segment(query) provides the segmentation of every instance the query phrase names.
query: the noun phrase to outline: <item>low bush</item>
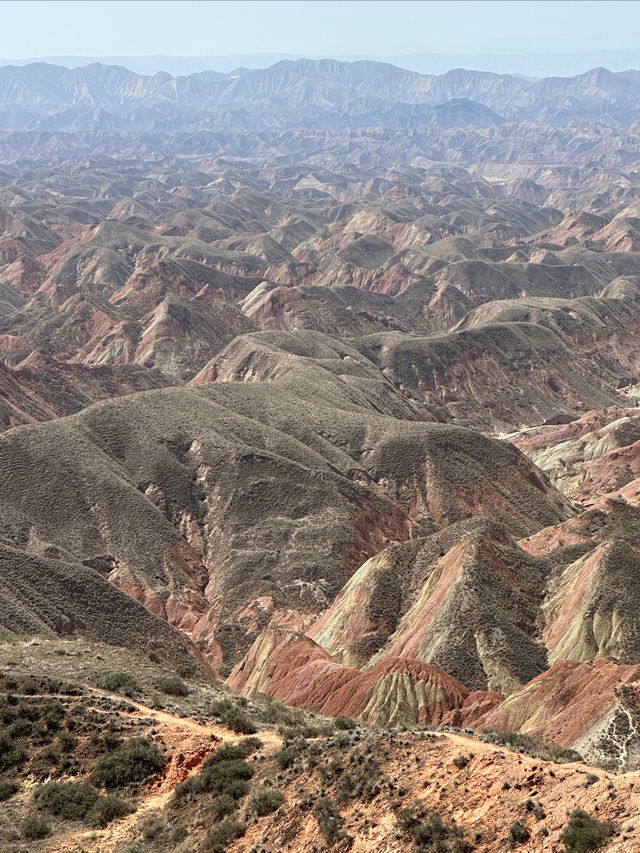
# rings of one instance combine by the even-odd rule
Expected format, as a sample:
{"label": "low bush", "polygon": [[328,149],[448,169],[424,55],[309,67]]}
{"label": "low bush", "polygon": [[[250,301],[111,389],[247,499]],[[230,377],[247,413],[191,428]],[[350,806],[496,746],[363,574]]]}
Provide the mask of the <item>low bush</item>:
{"label": "low bush", "polygon": [[536,802],[531,799],[527,799],[524,804],[527,811],[533,814],[537,820],[541,820],[545,818],[546,814],[540,802]]}
{"label": "low bush", "polygon": [[132,738],[113,751],[104,754],[98,759],[93,774],[93,778],[95,782],[108,788],[120,787],[130,783],[142,781],[151,775],[160,771],[165,766],[165,757],[158,747],[144,738]]}
{"label": "low bush", "polygon": [[526,825],[517,820],[512,822],[509,829],[509,840],[512,846],[518,845],[528,841],[530,837],[530,833]]}
{"label": "low bush", "polygon": [[209,707],[209,711],[210,715],[219,718],[234,707],[230,699],[226,697],[220,700],[212,700]]}
{"label": "low bush", "polygon": [[214,822],[218,822],[233,812],[238,807],[238,801],[228,794],[222,794],[214,798],[209,808],[209,813]]}
{"label": "low bush", "polygon": [[13,781],[0,781],[0,802],[4,802],[8,800],[13,796],[19,791],[19,785]]}
{"label": "low bush", "polygon": [[290,768],[301,755],[302,753],[301,749],[297,747],[290,746],[284,747],[277,752],[275,756],[277,763],[282,770]]}
{"label": "low bush", "polygon": [[297,738],[309,739],[323,737],[327,737],[334,733],[332,727],[311,725],[304,723],[291,725],[287,725],[279,722],[277,726],[277,731],[284,740],[293,740]]}
{"label": "low bush", "polygon": [[398,810],[396,814],[396,825],[401,832],[410,833],[411,829],[420,823],[420,818],[418,812],[419,806],[413,806],[409,807],[404,807]]}
{"label": "low bush", "polygon": [[87,824],[93,827],[100,828],[104,828],[111,822],[116,819],[123,817],[135,811],[134,808],[116,796],[109,795],[100,798],[88,812],[85,819]]}
{"label": "low bush", "polygon": [[303,723],[303,713],[298,709],[294,709],[287,707],[284,703],[279,700],[272,700],[267,696],[263,697],[267,703],[260,713],[260,721],[288,726],[295,726]]}
{"label": "low bush", "polygon": [[233,819],[226,819],[212,828],[207,835],[205,843],[205,850],[211,853],[221,853],[226,850],[230,843],[238,838],[243,836],[246,830],[246,824]]}
{"label": "low bush", "polygon": [[114,732],[106,731],[102,737],[101,744],[105,751],[112,751],[120,747],[124,742],[122,738]]}
{"label": "low bush", "polygon": [[78,739],[65,729],[58,734],[57,738],[60,749],[63,753],[72,753],[78,745]]}
{"label": "low bush", "polygon": [[264,788],[253,795],[250,801],[249,810],[260,817],[270,814],[278,809],[285,802],[285,797],[282,792],[268,788]]}
{"label": "low bush", "polygon": [[236,733],[245,734],[253,734],[258,730],[248,715],[229,700],[229,699],[211,701],[209,713],[221,722],[222,724]]}
{"label": "low bush", "polygon": [[[436,846],[440,842],[444,842],[448,833],[447,826],[438,814],[431,814],[426,821],[415,824],[409,831],[414,840],[415,850],[421,850],[430,846]],[[442,847],[443,843],[438,845]]]}
{"label": "low bush", "polygon": [[398,829],[407,834],[413,839],[413,853],[465,853],[473,849],[473,845],[464,838],[465,830],[453,821],[445,822],[439,814],[434,813],[425,818],[420,806],[407,807],[399,810],[396,815]]}
{"label": "low bush", "polygon": [[37,789],[35,793],[35,799],[39,807],[51,814],[67,820],[84,820],[87,814],[99,799],[99,794],[96,789],[85,783],[73,783],[49,782]]}
{"label": "low bush", "polygon": [[237,744],[224,744],[217,748],[213,754],[207,758],[203,765],[204,768],[216,763],[224,761],[239,760],[243,760],[255,752],[262,747],[262,743],[258,738],[250,737],[245,739]]}
{"label": "low bush", "polygon": [[482,735],[486,740],[506,747],[514,751],[521,752],[535,757],[560,763],[574,762],[582,760],[581,754],[572,749],[566,749],[555,743],[543,741],[537,737],[520,733],[500,731],[489,729],[482,729]]}
{"label": "low bush", "polygon": [[569,822],[560,839],[568,853],[588,853],[604,846],[617,831],[617,827],[612,821],[602,822],[579,808],[569,814]]}
{"label": "low bush", "polygon": [[238,708],[234,708],[226,713],[221,719],[222,724],[236,733],[243,734],[253,734],[258,730],[247,714]]}
{"label": "low bush", "polygon": [[37,817],[33,816],[24,823],[22,829],[22,837],[28,840],[34,840],[41,839],[48,836],[50,834],[51,830],[48,824],[44,821]]}
{"label": "low bush", "polygon": [[469,755],[461,754],[457,754],[453,759],[453,763],[458,769],[462,769],[466,767],[469,763],[471,759]]}
{"label": "low bush", "polygon": [[24,745],[10,736],[8,732],[0,733],[0,772],[22,764],[28,759],[27,751]]}
{"label": "low bush", "polygon": [[35,724],[30,720],[21,718],[16,720],[8,727],[7,732],[10,738],[15,739],[30,735]]}
{"label": "low bush", "polygon": [[102,687],[108,691],[120,693],[131,698],[138,689],[137,681],[131,673],[124,671],[111,673],[105,677],[102,683]]}
{"label": "low bush", "polygon": [[164,834],[168,827],[167,821],[161,818],[148,817],[141,823],[141,828],[144,839],[149,842],[153,841],[159,838]]}
{"label": "low bush", "polygon": [[165,694],[178,697],[183,697],[189,695],[189,690],[186,684],[178,677],[168,677],[159,679],[158,684],[159,689]]}
{"label": "low bush", "polygon": [[320,777],[329,782],[330,774],[337,777],[335,784],[337,801],[340,805],[344,805],[350,800],[360,800],[369,801],[379,793],[380,789],[377,783],[382,773],[377,761],[364,750],[355,750],[350,755],[348,769],[343,769],[339,763],[334,760],[329,762],[326,766],[325,773],[320,767]]}
{"label": "low bush", "polygon": [[357,722],[350,718],[342,715],[335,718],[334,723],[335,727],[340,730],[354,730],[357,726]]}
{"label": "low bush", "polygon": [[334,842],[340,834],[344,821],[338,809],[329,797],[320,797],[316,802],[313,809],[313,814],[316,819],[318,826],[320,832],[328,843]]}
{"label": "low bush", "polygon": [[226,794],[236,800],[240,799],[248,793],[250,788],[248,781],[253,775],[253,768],[243,760],[233,759],[213,762],[204,767],[201,772],[176,786],[175,795],[178,799],[193,795],[205,793],[212,793],[218,795]]}

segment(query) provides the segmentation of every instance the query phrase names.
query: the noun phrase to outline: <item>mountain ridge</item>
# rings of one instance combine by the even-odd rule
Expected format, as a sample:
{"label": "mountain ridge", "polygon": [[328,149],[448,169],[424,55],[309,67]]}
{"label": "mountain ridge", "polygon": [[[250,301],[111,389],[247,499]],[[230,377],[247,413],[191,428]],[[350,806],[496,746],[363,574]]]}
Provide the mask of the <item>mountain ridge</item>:
{"label": "mountain ridge", "polygon": [[71,69],[45,63],[0,66],[0,130],[137,130],[141,132],[249,129],[399,127],[447,126],[453,119],[460,126],[490,127],[504,121],[537,122],[561,127],[575,121],[593,121],[614,127],[628,127],[640,119],[640,86],[633,72],[612,72],[600,67],[572,77],[550,77],[532,81],[515,75],[455,68],[439,75],[424,74],[369,60],[342,62],[337,60],[284,59],[264,69],[241,68],[225,74],[205,71],[174,77],[161,70],[152,75],[137,74],[122,66],[95,63]]}

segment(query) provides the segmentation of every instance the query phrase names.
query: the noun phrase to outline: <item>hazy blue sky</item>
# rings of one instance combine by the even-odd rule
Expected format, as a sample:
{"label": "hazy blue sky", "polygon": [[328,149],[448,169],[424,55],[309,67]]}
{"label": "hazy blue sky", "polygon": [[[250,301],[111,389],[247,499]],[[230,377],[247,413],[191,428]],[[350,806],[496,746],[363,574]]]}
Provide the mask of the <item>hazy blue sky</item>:
{"label": "hazy blue sky", "polygon": [[307,0],[224,2],[139,2],[87,0],[35,2],[1,2],[0,56],[6,58],[66,55],[87,56],[164,55],[188,56],[257,53],[301,53],[306,55],[391,54],[418,52],[456,53],[461,52],[485,53],[574,52],[603,49],[629,49],[638,47],[640,24],[640,2],[565,2],[510,0],[502,2],[387,2]]}

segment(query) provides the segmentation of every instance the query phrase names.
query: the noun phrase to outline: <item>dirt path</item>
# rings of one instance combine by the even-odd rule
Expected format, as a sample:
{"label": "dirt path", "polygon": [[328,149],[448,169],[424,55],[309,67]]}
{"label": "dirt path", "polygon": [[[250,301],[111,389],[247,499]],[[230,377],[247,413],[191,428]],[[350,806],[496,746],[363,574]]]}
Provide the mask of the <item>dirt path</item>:
{"label": "dirt path", "polygon": [[[50,853],[73,853],[90,849],[96,853],[116,853],[135,838],[134,828],[141,818],[162,810],[172,797],[176,785],[198,772],[203,762],[223,742],[236,743],[244,739],[247,735],[238,735],[215,723],[200,723],[193,719],[150,707],[127,697],[126,702],[136,710],[119,710],[120,714],[133,719],[147,719],[151,721],[149,727],[157,729],[157,737],[161,738],[168,754],[168,761],[162,773],[149,781],[146,787],[144,800],[139,803],[136,812],[102,830],[81,830],[68,836],[63,842],[57,841],[55,847],[49,848]],[[263,744],[262,751],[268,754],[280,748],[283,739],[275,732],[263,731],[256,734]],[[88,688],[92,695],[122,701],[124,697],[100,689]]]}
{"label": "dirt path", "polygon": [[[236,743],[244,738],[213,722],[202,722],[166,711],[152,708],[140,702],[127,699],[128,710],[119,710],[120,715],[133,719],[147,720],[157,732],[156,738],[161,740],[169,758],[163,773],[149,781],[135,813],[99,831],[81,829],[49,848],[50,853],[79,853],[90,850],[94,853],[119,853],[136,838],[140,820],[161,813],[172,797],[176,785],[198,772],[202,764],[221,742]],[[517,756],[517,763],[533,771],[542,764],[541,759],[521,753],[514,753],[499,744],[487,743],[466,734],[446,731],[432,731],[433,736],[446,740],[453,749],[480,758],[499,755],[507,757]],[[580,762],[555,767],[557,782],[561,784],[577,772],[586,774],[594,770]],[[268,755],[281,747],[282,738],[275,731],[261,731],[257,735],[263,744],[263,753]],[[89,689],[89,693],[121,702],[123,697],[98,689]],[[483,813],[493,807],[488,799],[479,810]],[[640,772],[625,776],[628,781],[640,777]],[[604,785],[610,776],[601,772]]]}

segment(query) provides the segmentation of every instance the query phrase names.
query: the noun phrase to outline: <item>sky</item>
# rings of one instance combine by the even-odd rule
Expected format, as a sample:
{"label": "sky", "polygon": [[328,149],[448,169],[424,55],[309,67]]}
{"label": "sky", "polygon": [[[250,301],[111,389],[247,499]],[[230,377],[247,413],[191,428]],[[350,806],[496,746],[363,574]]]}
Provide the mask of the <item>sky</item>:
{"label": "sky", "polygon": [[393,55],[416,53],[472,53],[476,54],[575,53],[606,49],[637,50],[640,27],[640,3],[635,0],[574,0],[479,0],[387,1],[383,0],[246,0],[210,0],[116,0],[110,3],[103,0],[0,0],[0,56],[6,59],[47,56],[205,56],[277,53],[313,56]]}

